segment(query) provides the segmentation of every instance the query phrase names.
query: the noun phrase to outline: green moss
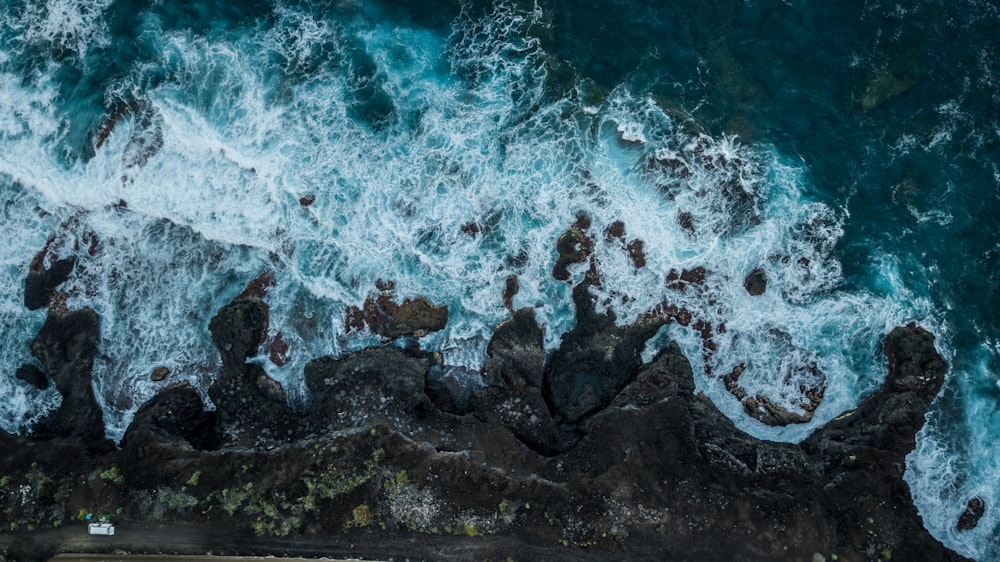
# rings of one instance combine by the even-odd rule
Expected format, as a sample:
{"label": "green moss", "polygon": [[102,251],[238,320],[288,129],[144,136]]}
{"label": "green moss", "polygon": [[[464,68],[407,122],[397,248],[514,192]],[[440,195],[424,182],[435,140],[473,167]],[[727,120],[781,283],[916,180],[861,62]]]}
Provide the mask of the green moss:
{"label": "green moss", "polygon": [[358,528],[370,526],[374,521],[374,516],[371,510],[367,504],[361,504],[352,510],[352,519],[345,524],[345,527],[350,528]]}
{"label": "green moss", "polygon": [[467,522],[464,522],[462,528],[462,533],[468,536],[473,537],[481,536],[482,533],[471,523]]}
{"label": "green moss", "polygon": [[255,492],[249,492],[245,513],[254,519],[252,526],[256,535],[285,536],[301,527],[301,518],[299,514],[289,512],[291,505],[283,501],[283,495],[275,496],[280,503],[280,505],[271,501],[263,495]]}
{"label": "green moss", "polygon": [[187,481],[186,483],[188,486],[195,487],[197,486],[201,475],[201,470],[196,470]]}
{"label": "green moss", "polygon": [[353,466],[343,466],[343,459],[330,456],[339,453],[338,447],[334,446],[318,457],[312,468],[302,472],[308,495],[298,500],[302,501],[309,501],[314,504],[317,499],[329,500],[350,492],[373,480],[380,472],[380,464],[384,454],[383,449],[373,449],[369,457],[360,468]]}
{"label": "green moss", "polygon": [[395,484],[400,485],[404,485],[410,482],[407,474],[405,470],[400,470],[395,473],[394,478]]}
{"label": "green moss", "polygon": [[173,511],[182,511],[192,507],[197,506],[199,502],[197,498],[187,493],[183,490],[178,491],[170,488],[160,488],[158,495],[159,501],[165,504],[167,508]]}
{"label": "green moss", "polygon": [[119,470],[117,466],[111,466],[109,469],[105,470],[100,473],[100,478],[105,481],[108,481],[115,484],[119,484],[123,482],[124,479]]}
{"label": "green moss", "polygon": [[5,475],[5,476],[0,477],[0,488],[4,488],[8,486],[11,481],[10,477]]}
{"label": "green moss", "polygon": [[231,516],[241,509],[242,504],[247,500],[253,487],[253,483],[248,482],[241,488],[229,488],[222,490],[219,496],[220,504],[224,511]]}

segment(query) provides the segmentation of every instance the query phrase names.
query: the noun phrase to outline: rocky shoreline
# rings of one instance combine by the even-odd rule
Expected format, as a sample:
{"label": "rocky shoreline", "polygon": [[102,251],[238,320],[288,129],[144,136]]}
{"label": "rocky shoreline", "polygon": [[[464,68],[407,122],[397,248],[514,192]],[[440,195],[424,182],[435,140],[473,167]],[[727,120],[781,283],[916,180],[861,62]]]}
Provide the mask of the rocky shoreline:
{"label": "rocky shoreline", "polygon": [[[199,391],[183,384],[167,387],[139,410],[118,448],[108,440],[89,379],[100,323],[93,310],[67,311],[55,290],[60,281],[41,266],[29,292],[36,307],[48,306],[48,319],[31,346],[47,384],[51,378],[64,402],[25,438],[0,433],[0,506],[8,526],[0,540],[0,553],[10,561],[45,560],[63,547],[51,538],[61,529],[78,527],[84,513],[112,511],[123,524],[211,528],[223,539],[165,548],[128,540],[128,551],[268,555],[300,554],[419,560],[512,559],[593,560],[622,558],[668,560],[964,560],[938,543],[924,528],[902,477],[906,456],[948,369],[927,331],[913,325],[895,328],[883,341],[890,371],[882,388],[799,444],[760,441],[738,430],[695,386],[690,362],[673,343],[645,364],[639,356],[644,344],[664,323],[693,321],[667,305],[624,327],[597,310],[589,286],[600,281],[593,265],[572,291],[578,320],[554,353],[545,354],[542,331],[531,309],[516,310],[494,330],[480,387],[465,388],[438,356],[397,340],[338,358],[317,358],[304,369],[311,400],[306,410],[289,409],[280,386],[246,358],[284,350],[267,338],[266,275],[217,313],[209,326],[224,366],[208,393],[216,408],[206,412]],[[397,338],[435,328],[448,314],[423,300],[395,303],[384,294],[353,313],[357,323]],[[561,242],[557,276],[571,263],[586,263],[586,224],[579,220]],[[506,304],[517,287],[514,279],[503,296]],[[392,303],[390,317],[379,316]],[[963,513],[963,525],[976,525]]]}

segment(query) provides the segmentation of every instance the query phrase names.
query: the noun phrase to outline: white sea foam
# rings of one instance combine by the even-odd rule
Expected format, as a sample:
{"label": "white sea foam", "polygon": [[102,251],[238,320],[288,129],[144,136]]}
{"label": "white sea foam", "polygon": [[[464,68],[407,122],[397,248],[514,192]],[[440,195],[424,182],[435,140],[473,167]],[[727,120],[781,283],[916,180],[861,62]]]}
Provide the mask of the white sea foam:
{"label": "white sea foam", "polygon": [[21,13],[9,13],[9,17],[4,18],[4,23],[21,32],[18,39],[30,43],[43,43],[57,54],[64,50],[70,51],[82,59],[90,48],[108,44],[107,29],[102,17],[104,12],[115,0],[46,0],[37,2],[25,2]]}
{"label": "white sea foam", "polygon": [[[556,241],[582,210],[591,218],[595,260],[604,282],[595,291],[599,306],[627,324],[664,301],[684,308],[712,327],[713,353],[693,328],[672,325],[665,333],[680,340],[700,376],[698,384],[743,426],[766,438],[796,439],[853,404],[885,374],[876,348],[881,335],[918,308],[899,297],[839,292],[840,266],[831,252],[843,228],[836,212],[804,196],[805,173],[765,147],[748,147],[735,138],[691,134],[654,100],[617,89],[602,104],[584,104],[582,91],[546,92],[546,55],[527,29],[544,21],[537,9],[524,13],[502,3],[486,14],[466,6],[447,37],[357,14],[325,19],[284,6],[277,8],[275,24],[240,36],[195,35],[188,31],[149,32],[160,41],[162,63],[143,63],[109,87],[106,98],[126,107],[93,159],[68,166],[53,154],[62,119],[52,108],[53,90],[42,80],[26,86],[12,77],[4,82],[0,100],[9,107],[0,169],[71,221],[60,233],[59,253],[77,255],[79,264],[65,287],[73,307],[91,306],[101,315],[100,353],[95,365],[95,385],[112,437],[120,437],[136,408],[158,388],[148,376],[159,365],[204,390],[219,367],[206,327],[213,313],[262,270],[270,269],[276,281],[264,297],[270,309],[269,336],[289,346],[281,366],[272,363],[267,344],[254,360],[285,385],[291,404],[308,401],[300,373],[306,362],[321,355],[339,354],[379,341],[374,335],[347,330],[345,311],[375,292],[377,280],[393,281],[397,300],[421,296],[449,307],[449,325],[419,342],[443,353],[447,364],[474,370],[481,366],[492,327],[508,316],[500,297],[508,275],[517,275],[520,288],[513,305],[533,307],[551,350],[574,322],[570,285],[552,278]],[[719,378],[741,362],[746,368],[739,383],[793,410],[799,406],[812,362],[826,375],[826,398],[810,424],[784,430],[748,420]],[[743,289],[743,277],[757,266],[767,270],[768,291],[753,299]],[[704,266],[704,286],[669,288],[667,275]],[[645,265],[637,268],[627,246],[642,240]],[[604,235],[615,220],[624,222],[624,239]],[[587,263],[570,267],[571,278],[580,281]],[[647,356],[665,342],[650,341]]]}
{"label": "white sea foam", "polygon": [[0,346],[0,393],[4,398],[0,403],[0,430],[12,433],[20,433],[30,429],[31,424],[60,403],[61,397],[52,384],[46,391],[40,391],[14,377],[16,370],[24,364],[40,365],[30,355],[30,344],[45,318],[44,311],[27,312],[24,306],[24,281],[35,252],[45,244],[45,231],[52,226],[53,217],[47,215],[39,208],[37,200],[4,175],[0,175],[0,221],[4,226],[6,241],[0,247],[0,285],[8,289],[0,293],[0,324],[3,328],[4,344]]}
{"label": "white sea foam", "polygon": [[[995,508],[1000,502],[1000,496],[996,484],[1000,477],[1000,462],[992,455],[975,454],[992,443],[1000,422],[996,404],[998,393],[995,374],[988,367],[991,354],[996,352],[987,340],[970,361],[956,362],[956,358],[945,342],[942,352],[954,366],[954,371],[928,415],[924,428],[918,433],[916,447],[907,457],[907,469],[904,476],[928,530],[948,547],[963,555],[978,560],[995,560],[1000,558],[1000,514]],[[971,498],[983,498],[986,508],[975,529],[959,531],[956,524]]]}

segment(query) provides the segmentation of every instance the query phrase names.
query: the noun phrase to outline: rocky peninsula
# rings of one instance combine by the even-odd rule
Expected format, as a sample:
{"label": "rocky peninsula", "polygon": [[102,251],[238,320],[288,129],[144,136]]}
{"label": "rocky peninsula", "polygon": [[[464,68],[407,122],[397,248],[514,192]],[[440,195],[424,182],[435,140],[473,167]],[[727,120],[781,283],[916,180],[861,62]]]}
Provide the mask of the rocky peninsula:
{"label": "rocky peninsula", "polygon": [[[695,385],[691,364],[674,343],[645,363],[639,356],[646,342],[666,322],[697,322],[665,304],[628,326],[597,310],[590,286],[601,281],[593,264],[573,290],[576,324],[553,353],[543,349],[543,331],[532,310],[510,307],[518,282],[511,278],[503,297],[511,316],[494,329],[480,385],[471,387],[436,355],[408,340],[447,321],[447,312],[421,299],[395,304],[388,282],[364,308],[351,311],[355,326],[385,335],[387,343],[343,356],[316,358],[304,370],[311,401],[305,410],[289,409],[280,386],[246,358],[284,353],[281,344],[267,338],[266,273],[217,313],[209,326],[223,366],[208,394],[215,409],[207,409],[198,390],[184,384],[166,387],[139,410],[119,446],[107,440],[90,378],[101,319],[91,310],[67,310],[56,289],[72,263],[59,262],[59,271],[33,266],[25,296],[33,307],[48,306],[48,318],[30,348],[42,367],[31,374],[37,384],[55,384],[64,402],[25,437],[0,433],[0,510],[4,515],[0,552],[8,561],[44,560],[62,550],[158,553],[327,556],[419,560],[845,560],[962,560],[926,532],[902,477],[907,454],[948,369],[928,331],[913,325],[897,327],[883,339],[889,374],[880,390],[797,444],[762,441],[741,432]],[[555,276],[564,275],[568,264],[587,263],[588,223],[583,216],[560,241]],[[121,529],[112,542],[82,544],[70,538],[84,535],[83,515],[89,511],[114,513]],[[755,274],[753,291],[764,291],[762,274]],[[632,243],[629,254],[640,260],[643,247]]]}

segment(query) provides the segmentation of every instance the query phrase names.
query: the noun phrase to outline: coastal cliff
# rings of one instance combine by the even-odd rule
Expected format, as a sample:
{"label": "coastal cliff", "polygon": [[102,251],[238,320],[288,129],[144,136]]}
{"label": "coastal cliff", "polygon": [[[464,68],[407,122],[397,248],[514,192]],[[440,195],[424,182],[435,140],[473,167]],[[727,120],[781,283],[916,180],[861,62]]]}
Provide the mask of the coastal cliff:
{"label": "coastal cliff", "polygon": [[[645,363],[638,358],[644,342],[677,313],[653,314],[624,327],[596,309],[587,287],[596,277],[588,274],[573,290],[577,322],[555,353],[545,354],[541,328],[530,309],[515,310],[494,331],[480,385],[464,386],[435,353],[392,343],[310,362],[304,372],[311,399],[305,409],[289,409],[279,386],[247,358],[257,355],[266,338],[267,307],[250,289],[217,312],[209,327],[224,364],[208,394],[215,408],[207,411],[199,391],[184,384],[167,387],[139,410],[118,448],[106,440],[89,381],[99,321],[93,311],[52,308],[31,349],[63,395],[62,405],[25,438],[0,433],[0,507],[11,527],[0,540],[0,552],[10,561],[41,560],[63,549],[68,535],[85,533],[80,518],[87,511],[116,513],[120,529],[115,548],[135,552],[352,556],[383,559],[474,560],[515,559],[590,560],[618,558],[669,560],[962,560],[926,532],[903,478],[904,462],[929,405],[941,387],[948,366],[934,348],[934,335],[912,324],[894,329],[883,340],[889,373],[881,389],[798,444],[761,441],[742,432],[695,386],[691,365],[674,343]],[[157,545],[128,530],[164,525],[190,540]]]}

